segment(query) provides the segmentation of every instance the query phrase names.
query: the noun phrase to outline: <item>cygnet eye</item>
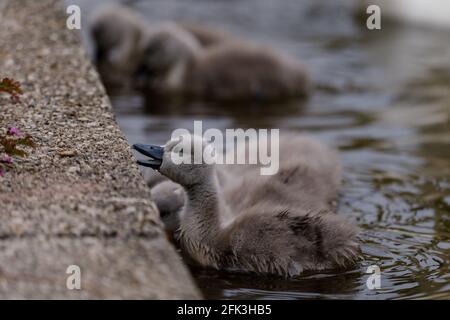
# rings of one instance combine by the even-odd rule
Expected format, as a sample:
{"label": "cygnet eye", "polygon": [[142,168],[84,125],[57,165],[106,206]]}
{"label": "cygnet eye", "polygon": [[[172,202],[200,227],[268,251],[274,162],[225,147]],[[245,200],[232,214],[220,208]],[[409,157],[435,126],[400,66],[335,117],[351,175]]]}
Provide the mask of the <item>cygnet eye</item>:
{"label": "cygnet eye", "polygon": [[183,148],[177,147],[176,147],[172,149],[172,152],[176,153],[179,157],[183,157],[184,153],[184,152]]}

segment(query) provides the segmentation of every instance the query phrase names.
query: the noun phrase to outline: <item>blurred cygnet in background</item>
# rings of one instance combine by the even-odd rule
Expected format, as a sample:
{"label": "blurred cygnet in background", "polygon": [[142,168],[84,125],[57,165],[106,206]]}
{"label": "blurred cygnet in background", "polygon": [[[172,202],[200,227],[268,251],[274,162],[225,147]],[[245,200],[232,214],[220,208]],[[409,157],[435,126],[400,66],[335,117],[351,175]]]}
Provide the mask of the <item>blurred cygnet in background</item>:
{"label": "blurred cygnet in background", "polygon": [[94,43],[94,59],[100,73],[104,81],[108,84],[118,84],[122,85],[127,82],[131,84],[132,77],[141,61],[142,54],[140,50],[140,46],[144,34],[148,33],[155,29],[171,28],[171,25],[177,25],[197,39],[200,45],[206,47],[215,45],[231,38],[230,34],[211,28],[206,28],[195,23],[181,22],[177,24],[173,23],[163,23],[158,25],[152,26],[140,15],[134,11],[118,4],[107,4],[96,10],[90,19],[90,26],[91,36]]}
{"label": "blurred cygnet in background", "polygon": [[112,82],[119,81],[123,83],[124,79],[129,79],[134,72],[140,60],[139,44],[147,27],[145,20],[141,16],[125,7],[115,4],[110,4],[101,7],[96,11],[90,19],[90,28],[91,34],[94,44],[94,54],[95,62],[102,77],[105,82]]}
{"label": "blurred cygnet in background", "polygon": [[142,62],[138,70],[138,77],[139,88],[147,93],[154,93],[166,95],[177,94],[215,100],[239,100],[244,99],[269,100],[307,96],[310,92],[311,87],[309,75],[304,66],[293,59],[278,52],[266,46],[244,42],[240,40],[227,39],[211,46],[203,47],[200,41],[192,33],[175,24],[162,26],[158,29],[153,29],[143,37],[140,49],[143,55]]}
{"label": "blurred cygnet in background", "polygon": [[245,42],[232,37],[228,33],[205,26],[185,22],[150,25],[140,15],[125,7],[117,5],[106,5],[97,10],[91,19],[91,31],[95,46],[95,56],[99,71],[105,83],[131,84],[147,94],[194,96],[198,98],[221,100],[269,100],[308,96],[311,87],[308,73],[302,65],[293,59],[278,52],[267,46]]}

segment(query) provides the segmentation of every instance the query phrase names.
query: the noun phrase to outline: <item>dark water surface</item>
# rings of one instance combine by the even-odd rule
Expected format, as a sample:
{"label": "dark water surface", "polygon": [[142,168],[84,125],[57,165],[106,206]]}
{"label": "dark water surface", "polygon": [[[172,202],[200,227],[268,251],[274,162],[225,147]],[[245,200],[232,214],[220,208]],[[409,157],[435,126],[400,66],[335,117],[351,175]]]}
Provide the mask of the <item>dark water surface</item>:
{"label": "dark water surface", "polygon": [[[154,1],[128,1],[151,21],[168,20],[192,21],[212,24],[244,37],[267,43],[302,60],[311,70],[318,88],[308,103],[296,102],[271,106],[249,105],[226,106],[192,102],[160,106],[133,93],[112,93],[111,97],[119,123],[130,143],[143,142],[164,143],[175,128],[193,128],[193,120],[203,120],[204,128],[286,128],[314,136],[340,149],[344,168],[344,184],[340,199],[339,214],[347,215],[362,228],[364,261],[357,267],[344,273],[306,274],[297,280],[282,280],[204,270],[192,270],[206,298],[244,298],[304,299],[331,298],[370,299],[450,299],[450,32],[383,24],[382,31],[368,31],[363,23],[354,18],[349,1],[247,0],[152,0]],[[372,291],[366,287],[367,267],[375,264],[381,267],[381,289]],[[86,11],[101,1],[78,0]]]}

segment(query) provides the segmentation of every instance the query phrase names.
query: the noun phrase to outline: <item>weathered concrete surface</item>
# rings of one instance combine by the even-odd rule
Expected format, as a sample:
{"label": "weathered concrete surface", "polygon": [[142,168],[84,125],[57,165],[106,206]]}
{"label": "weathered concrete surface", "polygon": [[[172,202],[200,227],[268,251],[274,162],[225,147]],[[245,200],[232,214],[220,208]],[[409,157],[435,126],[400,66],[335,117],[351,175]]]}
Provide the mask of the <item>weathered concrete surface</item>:
{"label": "weathered concrete surface", "polygon": [[[0,0],[0,77],[12,77],[22,83],[24,93],[19,104],[15,105],[4,95],[0,97],[0,131],[9,126],[17,126],[25,133],[31,134],[38,145],[29,158],[18,160],[15,167],[0,178],[0,298],[196,298],[200,296],[187,270],[173,248],[165,238],[156,210],[126,142],[114,119],[109,101],[94,69],[89,62],[80,44],[79,32],[65,29],[65,9],[58,0]],[[71,291],[66,288],[67,267],[73,264],[80,266],[82,289]]]}

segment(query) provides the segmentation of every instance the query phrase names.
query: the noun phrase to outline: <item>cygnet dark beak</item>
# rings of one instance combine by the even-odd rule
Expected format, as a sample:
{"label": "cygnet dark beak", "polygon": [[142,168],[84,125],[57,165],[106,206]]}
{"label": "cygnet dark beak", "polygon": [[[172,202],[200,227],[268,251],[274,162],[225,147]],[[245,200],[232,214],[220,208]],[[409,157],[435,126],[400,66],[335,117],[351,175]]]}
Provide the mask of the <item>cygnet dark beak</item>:
{"label": "cygnet dark beak", "polygon": [[138,144],[134,144],[133,147],[136,150],[140,153],[146,156],[151,158],[152,159],[144,160],[139,160],[136,162],[140,165],[152,168],[152,169],[157,170],[159,169],[162,163],[163,156],[164,152],[164,147],[153,145]]}

